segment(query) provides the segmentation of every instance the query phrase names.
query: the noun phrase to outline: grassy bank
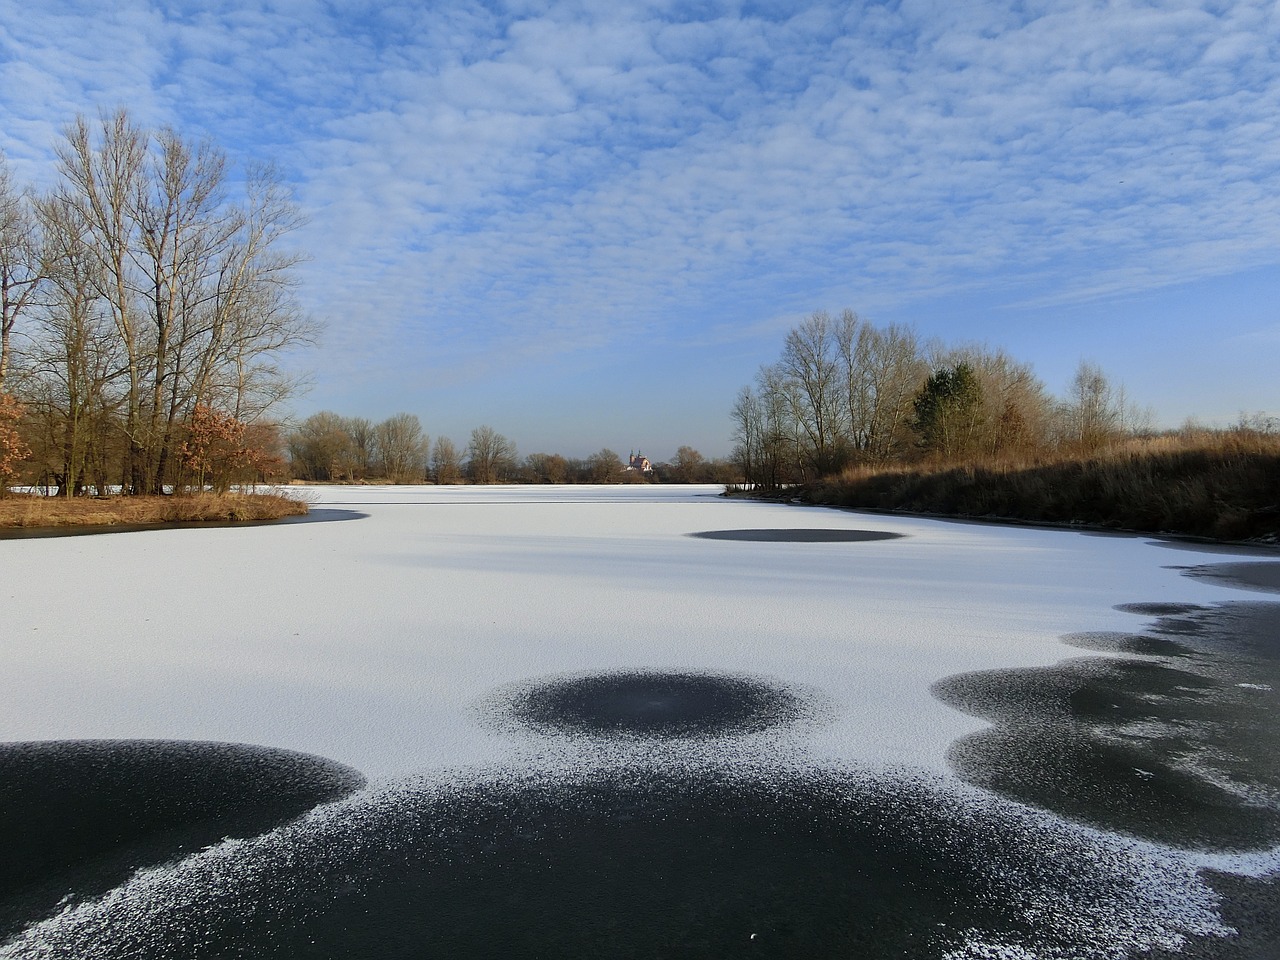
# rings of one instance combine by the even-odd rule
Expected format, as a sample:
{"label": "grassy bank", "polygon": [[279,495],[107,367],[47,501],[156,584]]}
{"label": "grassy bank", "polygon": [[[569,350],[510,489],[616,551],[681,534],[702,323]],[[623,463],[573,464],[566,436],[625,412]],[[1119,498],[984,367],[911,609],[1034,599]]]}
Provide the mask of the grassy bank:
{"label": "grassy bank", "polygon": [[1280,442],[1235,443],[1226,438],[1193,446],[1177,442],[1149,441],[1091,457],[1043,462],[853,468],[790,494],[814,503],[962,517],[1080,525],[1153,533],[1167,533],[1227,540],[1280,539]]}
{"label": "grassy bank", "polygon": [[123,524],[161,524],[179,522],[242,521],[264,521],[308,513],[308,504],[302,500],[275,493],[231,493],[218,495],[210,493],[179,496],[117,496],[99,499],[86,497],[66,498],[11,493],[0,500],[0,527],[101,526]]}

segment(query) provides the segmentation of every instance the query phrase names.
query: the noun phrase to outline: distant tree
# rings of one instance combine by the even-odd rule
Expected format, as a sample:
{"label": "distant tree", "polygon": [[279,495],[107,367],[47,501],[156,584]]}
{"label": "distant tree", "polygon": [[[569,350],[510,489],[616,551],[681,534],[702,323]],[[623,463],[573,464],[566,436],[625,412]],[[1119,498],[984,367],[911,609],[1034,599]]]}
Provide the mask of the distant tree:
{"label": "distant tree", "polygon": [[799,453],[804,443],[802,429],[795,419],[794,385],[777,366],[764,366],[757,373],[755,389],[742,388],[733,409],[735,450],[734,457],[740,467],[744,482],[768,492],[803,479],[805,459]]}
{"label": "distant tree", "polygon": [[979,386],[980,409],[974,418],[968,453],[992,456],[1004,454],[1028,454],[1045,447],[1051,438],[1053,403],[1043,384],[1035,375],[1029,365],[1014,360],[1005,351],[980,345],[969,345],[936,352],[936,364],[953,368],[963,363],[972,370]]}
{"label": "distant tree", "polygon": [[568,482],[569,476],[569,463],[566,458],[558,454],[533,453],[527,456],[525,460],[525,474],[530,482],[539,483],[562,484]]}
{"label": "distant tree", "polygon": [[841,466],[845,419],[840,401],[838,346],[835,326],[827,313],[820,311],[814,313],[788,334],[777,371],[788,387],[784,395],[791,405],[794,422],[799,426],[802,444],[799,450],[809,462],[810,472],[817,477],[832,472]]}
{"label": "distant tree", "polygon": [[930,371],[921,355],[918,337],[907,328],[893,325],[880,329],[861,321],[852,310],[842,312],[836,335],[841,371],[840,382],[848,432],[847,442],[855,459],[871,463],[884,463],[902,456],[914,439],[910,427],[913,400]]}
{"label": "distant tree", "polygon": [[736,399],[731,414],[734,427],[733,434],[734,448],[732,457],[746,484],[757,485],[761,463],[762,447],[760,402],[751,387],[742,387]]}
{"label": "distant tree", "polygon": [[468,447],[468,459],[467,468],[470,480],[478,484],[487,484],[499,482],[508,478],[516,467],[516,449],[514,443],[488,426],[484,425],[473,430]]}
{"label": "distant tree", "polygon": [[384,469],[379,462],[377,428],[371,419],[359,416],[341,417],[341,426],[348,438],[345,455],[342,459],[339,469],[340,473],[349,479],[365,479]]}
{"label": "distant tree", "polygon": [[462,460],[453,441],[446,437],[437,437],[431,453],[431,471],[434,482],[438,484],[452,484],[459,483],[462,479]]}
{"label": "distant tree", "polygon": [[1079,453],[1092,453],[1109,446],[1126,433],[1131,417],[1123,388],[1114,384],[1098,364],[1082,359],[1073,378],[1068,398],[1060,409],[1061,428],[1064,444]]}
{"label": "distant tree", "polygon": [[1280,417],[1268,414],[1262,410],[1249,413],[1242,411],[1238,414],[1237,419],[1230,429],[1233,434],[1252,434],[1262,436],[1269,436],[1280,435]]}
{"label": "distant tree", "polygon": [[740,483],[743,479],[740,467],[731,457],[713,459],[706,464],[706,481],[725,485]]}
{"label": "distant tree", "polygon": [[761,368],[757,375],[757,385],[760,402],[761,456],[765,489],[774,490],[812,478],[806,471],[813,459],[805,456],[805,430],[795,417],[799,406],[794,396],[796,386],[776,364]]}
{"label": "distant tree", "polygon": [[383,476],[395,483],[418,482],[424,477],[429,457],[429,440],[423,432],[418,417],[408,413],[399,413],[379,423],[374,430],[378,462]]}
{"label": "distant tree", "polygon": [[288,448],[294,475],[303,480],[326,481],[351,479],[350,472],[354,457],[352,440],[348,431],[346,418],[329,411],[323,411],[307,418],[294,429],[288,438]]}
{"label": "distant tree", "polygon": [[686,445],[678,448],[670,466],[670,477],[674,482],[683,483],[703,482],[704,468],[706,464],[705,458],[695,449]]}
{"label": "distant tree", "polygon": [[972,366],[963,362],[951,367],[944,367],[934,371],[916,396],[913,405],[915,415],[913,424],[923,448],[943,458],[951,458],[970,452],[981,417],[982,396],[981,387]]}
{"label": "distant tree", "polygon": [[619,482],[624,468],[620,456],[610,448],[604,448],[588,458],[590,473],[590,482],[599,484]]}

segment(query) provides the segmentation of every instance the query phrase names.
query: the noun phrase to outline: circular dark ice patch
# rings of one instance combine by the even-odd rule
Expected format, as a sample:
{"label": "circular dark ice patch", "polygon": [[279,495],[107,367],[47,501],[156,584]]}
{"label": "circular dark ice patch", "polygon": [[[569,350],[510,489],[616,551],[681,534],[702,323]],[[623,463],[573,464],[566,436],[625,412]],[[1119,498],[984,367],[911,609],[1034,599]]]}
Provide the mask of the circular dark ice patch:
{"label": "circular dark ice patch", "polygon": [[782,529],[766,528],[762,529],[740,529],[701,531],[690,534],[690,536],[703,539],[760,542],[826,543],[831,542],[865,542],[889,540],[902,538],[903,534],[881,531],[852,529],[798,528]]}
{"label": "circular dark ice patch", "polygon": [[797,720],[808,711],[805,697],[783,686],[755,678],[715,674],[652,672],[620,672],[557,679],[522,690],[508,701],[508,712],[519,721],[552,731],[610,737],[634,737],[652,739],[696,738],[748,733]]}

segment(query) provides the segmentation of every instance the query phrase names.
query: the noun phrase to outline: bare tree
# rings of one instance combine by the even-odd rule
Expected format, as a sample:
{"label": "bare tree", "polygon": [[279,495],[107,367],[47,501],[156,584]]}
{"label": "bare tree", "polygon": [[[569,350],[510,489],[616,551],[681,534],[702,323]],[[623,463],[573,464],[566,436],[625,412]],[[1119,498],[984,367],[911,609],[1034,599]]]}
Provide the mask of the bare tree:
{"label": "bare tree", "polygon": [[805,454],[815,475],[827,474],[838,468],[843,458],[841,448],[844,422],[839,397],[837,346],[833,321],[824,311],[814,313],[788,334],[778,369],[781,375],[790,382],[786,395],[793,406],[793,416],[803,433]]}
{"label": "bare tree", "polygon": [[794,415],[799,406],[794,396],[795,385],[778,366],[764,366],[757,373],[755,389],[743,388],[734,407],[735,431],[735,458],[741,467],[744,481],[753,486],[769,491],[804,478],[804,459],[800,453],[805,441],[804,432]]}
{"label": "bare tree", "polygon": [[1099,365],[1082,359],[1072,380],[1069,397],[1060,409],[1063,437],[1068,445],[1083,453],[1095,452],[1113,443],[1122,434],[1125,418],[1123,393],[1113,384]]}
{"label": "bare tree", "polygon": [[224,154],[209,143],[191,144],[169,128],[152,133],[136,126],[122,109],[102,119],[96,132],[82,116],[68,127],[57,150],[61,177],[55,200],[74,210],[96,262],[97,294],[109,309],[125,354],[125,427],[130,449],[124,479],[131,492],[162,492],[169,477],[177,428],[198,404],[218,404],[242,422],[252,420],[288,392],[289,382],[268,359],[280,349],[306,339],[310,328],[292,300],[290,271],[298,258],[278,253],[277,242],[300,221],[271,171],[250,171],[247,201],[239,205],[226,200],[227,162]]}
{"label": "bare tree", "polygon": [[447,437],[439,436],[435,441],[431,455],[431,470],[434,481],[438,484],[451,484],[460,482],[462,478],[462,462],[461,457],[453,441]]}
{"label": "bare tree", "polygon": [[619,482],[623,470],[623,465],[619,454],[608,448],[603,448],[588,458],[590,482],[599,484]]}
{"label": "bare tree", "polygon": [[429,456],[429,439],[423,432],[418,416],[407,413],[399,413],[379,423],[375,429],[377,455],[382,474],[395,483],[418,482],[424,477]]}
{"label": "bare tree", "polygon": [[333,412],[322,411],[307,418],[292,431],[288,438],[287,444],[294,476],[306,480],[326,481],[350,479],[350,465],[353,461],[352,442],[345,418]]}
{"label": "bare tree", "polygon": [[275,167],[257,164],[248,170],[245,203],[232,209],[235,230],[218,258],[216,280],[211,279],[210,295],[191,330],[194,346],[190,392],[193,397],[219,402],[241,419],[251,423],[277,402],[291,395],[298,385],[297,378],[281,370],[273,360],[280,351],[314,341],[315,323],[301,312],[294,297],[297,281],[293,271],[303,259],[299,253],[282,251],[280,242],[305,221],[283,186]]}
{"label": "bare tree", "polygon": [[525,458],[525,473],[531,482],[542,483],[561,484],[567,482],[569,473],[569,464],[565,457],[558,454],[532,453]]}
{"label": "bare tree", "polygon": [[702,454],[690,446],[684,445],[678,448],[672,462],[672,479],[680,483],[692,483],[701,481],[703,472],[706,462]]}
{"label": "bare tree", "polygon": [[0,152],[0,392],[3,392],[11,361],[12,334],[20,314],[27,309],[45,273],[37,225],[28,198],[15,188],[5,157]]}
{"label": "bare tree", "polygon": [[495,483],[508,478],[516,464],[516,447],[511,441],[488,426],[484,425],[473,430],[468,447],[468,473],[473,483],[484,484]]}
{"label": "bare tree", "polygon": [[118,443],[116,415],[122,399],[115,388],[124,373],[125,359],[116,332],[97,293],[97,264],[84,239],[86,231],[76,208],[50,197],[41,199],[36,207],[42,226],[47,277],[25,354],[31,374],[30,386],[35,414],[41,425],[41,458],[45,475],[52,474],[62,494],[70,496],[81,492],[90,481],[103,493],[108,485],[108,464]]}
{"label": "bare tree", "polygon": [[140,493],[147,487],[142,436],[143,424],[144,368],[148,351],[143,334],[137,277],[134,267],[136,244],[133,207],[145,166],[146,138],[122,110],[101,121],[100,143],[95,145],[88,122],[80,116],[64,132],[65,142],[56,147],[62,181],[53,199],[75,213],[69,220],[83,226],[86,246],[96,260],[95,280],[99,297],[107,305],[125,355],[126,396],[124,430],[129,444],[122,480],[127,489]]}
{"label": "bare tree", "polygon": [[750,486],[760,483],[763,439],[761,423],[762,417],[760,400],[750,387],[742,387],[736,399],[731,414],[734,426],[733,436],[734,444],[733,459],[740,469],[744,482]]}
{"label": "bare tree", "polygon": [[861,321],[851,310],[842,312],[836,335],[850,444],[860,459],[873,463],[883,463],[899,457],[906,451],[913,439],[909,426],[915,396],[930,371],[922,358],[917,336],[910,329],[895,325],[880,329]]}
{"label": "bare tree", "polygon": [[341,429],[346,433],[347,441],[345,456],[341,460],[341,473],[350,479],[365,479],[375,474],[378,470],[377,429],[372,420],[359,416],[341,417]]}

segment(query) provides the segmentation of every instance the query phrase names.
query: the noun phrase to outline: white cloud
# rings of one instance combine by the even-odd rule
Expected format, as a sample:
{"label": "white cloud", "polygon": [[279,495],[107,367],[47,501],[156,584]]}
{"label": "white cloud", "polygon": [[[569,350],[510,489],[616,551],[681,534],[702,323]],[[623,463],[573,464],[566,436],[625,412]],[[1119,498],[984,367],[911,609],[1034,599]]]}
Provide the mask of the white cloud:
{"label": "white cloud", "polygon": [[998,4],[905,3],[893,8],[811,3],[759,17],[735,3],[705,3],[693,17],[681,3],[362,4],[273,3],[252,11],[196,5],[165,13],[147,0],[125,0],[111,16],[100,7],[63,2],[36,11],[0,0],[0,143],[27,176],[61,124],[78,111],[125,102],[143,119],[211,135],[233,152],[278,159],[294,179],[313,220],[302,242],[314,254],[306,282],[313,308],[336,319],[330,341],[336,365],[397,366],[407,337],[444,365],[485,350],[516,357],[646,337],[700,337],[700,323],[726,330],[733,315],[771,318],[803,301],[814,304],[904,301],[982,286],[1025,291],[1028,306],[1137,290],[1280,260],[1280,79],[1276,11],[1268,4],[1039,3],[1020,13]]}

